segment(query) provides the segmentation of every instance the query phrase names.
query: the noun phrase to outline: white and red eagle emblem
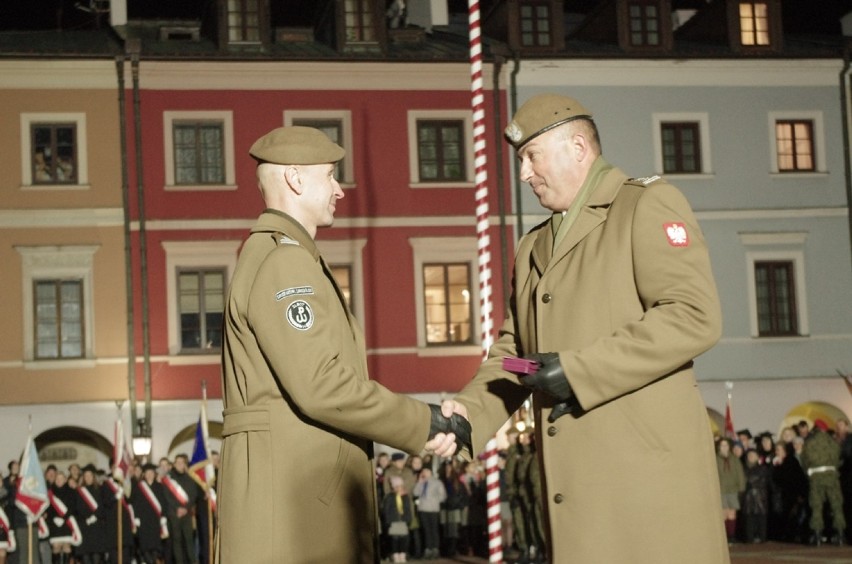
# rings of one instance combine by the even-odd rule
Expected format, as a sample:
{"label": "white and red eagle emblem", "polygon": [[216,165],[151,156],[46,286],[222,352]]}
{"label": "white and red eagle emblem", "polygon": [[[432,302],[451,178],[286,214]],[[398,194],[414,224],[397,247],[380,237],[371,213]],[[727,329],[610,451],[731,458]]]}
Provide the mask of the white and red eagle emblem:
{"label": "white and red eagle emblem", "polygon": [[684,247],[689,245],[689,237],[684,224],[680,222],[664,223],[663,226],[664,230],[670,245],[678,247]]}

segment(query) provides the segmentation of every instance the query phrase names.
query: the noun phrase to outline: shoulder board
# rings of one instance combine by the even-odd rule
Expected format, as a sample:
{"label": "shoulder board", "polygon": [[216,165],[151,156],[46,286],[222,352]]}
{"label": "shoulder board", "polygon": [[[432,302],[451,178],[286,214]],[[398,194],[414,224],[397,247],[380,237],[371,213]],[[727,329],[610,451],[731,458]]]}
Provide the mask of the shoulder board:
{"label": "shoulder board", "polygon": [[300,246],[300,243],[294,239],[291,238],[280,232],[273,233],[273,238],[278,246],[285,245],[289,245]]}
{"label": "shoulder board", "polygon": [[649,177],[633,178],[629,179],[627,182],[637,185],[647,186],[663,179],[658,175],[654,175]]}

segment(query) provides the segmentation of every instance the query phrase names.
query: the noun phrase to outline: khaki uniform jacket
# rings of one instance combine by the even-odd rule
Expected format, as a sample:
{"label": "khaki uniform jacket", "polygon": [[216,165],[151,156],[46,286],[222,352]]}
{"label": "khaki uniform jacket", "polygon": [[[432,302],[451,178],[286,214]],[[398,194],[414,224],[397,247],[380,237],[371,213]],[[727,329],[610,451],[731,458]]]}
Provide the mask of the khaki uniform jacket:
{"label": "khaki uniform jacket", "polygon": [[553,563],[716,564],[729,560],[720,507],[719,483],[709,421],[692,372],[692,359],[714,345],[721,335],[721,314],[705,241],[687,201],[677,189],[662,181],[631,181],[615,167],[603,176],[552,257],[551,225],[547,221],[522,238],[517,251],[509,315],[485,363],[456,399],[467,407],[474,430],[474,448],[479,450],[529,394],[516,376],[501,370],[502,357],[556,351],[581,408],[551,424],[546,421],[554,401],[545,394],[535,395],[536,436]]}
{"label": "khaki uniform jacket", "polygon": [[426,404],[395,394],[368,378],[364,338],[310,235],[295,221],[279,211],[265,210],[241,251],[226,303],[223,354],[223,382],[224,420],[220,483],[218,557],[221,563],[371,563],[377,560],[375,549],[378,515],[372,459],[373,440],[413,454],[422,451],[430,428],[430,413]]}

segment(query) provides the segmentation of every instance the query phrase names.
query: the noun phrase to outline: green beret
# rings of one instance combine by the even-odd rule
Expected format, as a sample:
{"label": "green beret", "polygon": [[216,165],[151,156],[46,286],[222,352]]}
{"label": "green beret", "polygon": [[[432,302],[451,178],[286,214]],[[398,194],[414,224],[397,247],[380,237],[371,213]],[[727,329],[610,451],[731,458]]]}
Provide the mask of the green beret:
{"label": "green beret", "polygon": [[537,136],[560,125],[576,119],[592,119],[592,114],[588,111],[575,99],[561,95],[551,94],[542,94],[533,97],[526,101],[516,113],[511,123],[506,127],[504,132],[507,139],[514,147],[518,149]]}
{"label": "green beret", "polygon": [[266,162],[285,165],[307,165],[339,162],[344,157],[345,151],[320,130],[314,128],[301,126],[289,126],[274,129],[257,140],[251,147],[249,151],[250,155],[260,162]]}

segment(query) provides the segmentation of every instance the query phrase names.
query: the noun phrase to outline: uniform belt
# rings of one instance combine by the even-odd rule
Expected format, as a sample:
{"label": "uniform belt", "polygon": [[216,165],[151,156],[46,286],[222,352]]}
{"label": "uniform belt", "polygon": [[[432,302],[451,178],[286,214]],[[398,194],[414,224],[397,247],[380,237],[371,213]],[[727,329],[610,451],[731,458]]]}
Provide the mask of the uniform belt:
{"label": "uniform belt", "polygon": [[835,471],[838,469],[833,466],[822,466],[818,467],[810,468],[807,471],[808,476],[819,473],[822,473],[830,471]]}
{"label": "uniform belt", "polygon": [[229,408],[223,411],[224,419],[222,433],[223,438],[227,436],[239,433],[257,431],[269,431],[270,427],[270,417],[269,406],[248,406]]}

